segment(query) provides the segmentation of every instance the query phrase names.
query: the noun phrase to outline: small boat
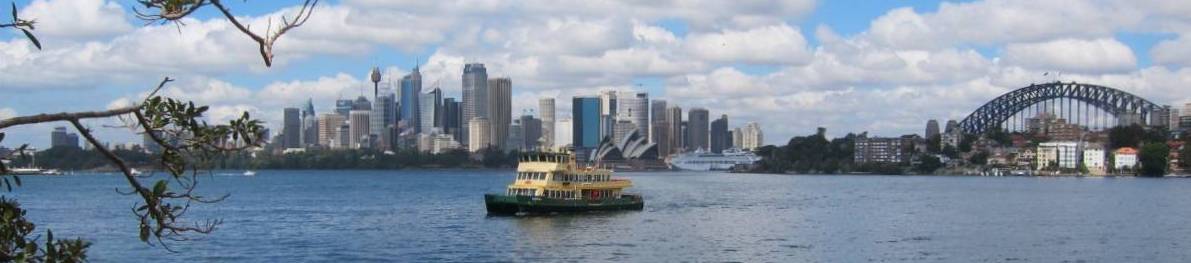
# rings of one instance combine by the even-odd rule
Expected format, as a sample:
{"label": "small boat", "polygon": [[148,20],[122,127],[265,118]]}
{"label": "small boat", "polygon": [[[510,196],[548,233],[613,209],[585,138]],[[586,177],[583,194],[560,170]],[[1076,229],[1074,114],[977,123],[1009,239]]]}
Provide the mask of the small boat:
{"label": "small boat", "polygon": [[623,189],[633,186],[629,179],[613,178],[611,170],[592,167],[579,167],[572,153],[529,153],[520,156],[515,181],[507,186],[506,194],[485,194],[486,209],[489,214],[502,215],[620,210],[643,210],[643,199],[640,195],[624,194]]}
{"label": "small boat", "polygon": [[255,176],[256,174],[255,172],[251,170],[248,170],[242,173],[243,176]]}

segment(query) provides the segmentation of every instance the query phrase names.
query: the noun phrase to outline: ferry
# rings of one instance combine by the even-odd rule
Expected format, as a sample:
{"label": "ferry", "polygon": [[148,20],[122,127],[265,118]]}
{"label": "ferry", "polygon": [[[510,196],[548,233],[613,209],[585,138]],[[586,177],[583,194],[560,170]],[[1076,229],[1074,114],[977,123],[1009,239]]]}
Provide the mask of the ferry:
{"label": "ferry", "polygon": [[732,149],[726,150],[722,154],[707,152],[701,149],[699,149],[693,152],[678,154],[666,159],[672,169],[694,171],[730,170],[739,165],[751,165],[761,160],[761,157],[757,156],[751,152]]}
{"label": "ferry", "polygon": [[624,189],[632,186],[631,180],[612,177],[612,170],[594,167],[579,167],[573,154],[543,152],[520,155],[515,180],[507,188],[505,194],[485,194],[485,201],[487,212],[494,215],[507,215],[547,213],[621,210],[642,210],[644,202],[641,196],[624,193]]}

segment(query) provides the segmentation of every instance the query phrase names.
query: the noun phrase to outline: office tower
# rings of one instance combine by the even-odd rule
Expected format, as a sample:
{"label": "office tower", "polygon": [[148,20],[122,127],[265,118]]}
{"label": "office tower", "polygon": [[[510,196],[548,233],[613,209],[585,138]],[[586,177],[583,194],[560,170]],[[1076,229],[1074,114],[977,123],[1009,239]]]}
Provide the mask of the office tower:
{"label": "office tower", "polygon": [[284,108],[283,115],[282,148],[298,148],[301,144],[301,131],[300,110],[297,108]]}
{"label": "office tower", "polygon": [[600,98],[588,97],[574,97],[572,107],[572,126],[571,130],[572,136],[572,144],[578,153],[582,148],[593,148],[597,147],[601,137],[601,127],[602,118],[600,112],[601,106],[601,102]]}
{"label": "office tower", "polygon": [[521,130],[522,139],[520,142],[520,148],[527,151],[537,150],[544,138],[543,131],[545,130],[544,123],[541,119],[535,118],[531,115],[525,114],[520,117]]}
{"label": "office tower", "polygon": [[[461,133],[462,137],[460,141],[465,144],[470,143],[470,123],[472,118],[481,117],[488,118],[487,109],[488,111],[488,86],[487,72],[483,64],[477,63],[471,63],[465,65],[462,77],[462,86],[461,123],[464,123]],[[486,125],[484,129],[488,129]]]}
{"label": "office tower", "polygon": [[672,145],[670,141],[670,136],[668,133],[670,126],[671,126],[667,120],[667,111],[666,113],[667,104],[665,100],[653,100],[650,105],[651,109],[650,120],[649,141],[656,144],[659,159],[663,159],[670,154]]}
{"label": "office tower", "polygon": [[443,102],[442,112],[441,116],[443,133],[450,135],[456,142],[460,142],[464,137],[462,134],[463,130],[462,128],[463,124],[461,112],[461,104],[454,98],[445,98]]}
{"label": "office tower", "polygon": [[709,113],[707,109],[703,108],[693,108],[688,112],[687,131],[689,144],[686,148],[693,149],[700,149],[709,150],[710,137],[709,136]]}
{"label": "office tower", "polygon": [[354,101],[349,99],[341,99],[337,100],[336,99],[335,113],[340,115],[344,117],[348,117],[349,113],[353,108],[354,104]]}
{"label": "office tower", "polygon": [[338,128],[346,123],[346,117],[336,114],[324,114],[319,116],[318,125],[318,145],[324,146],[330,148],[338,148],[337,137]]}
{"label": "office tower", "polygon": [[353,149],[369,148],[371,133],[370,120],[371,111],[367,110],[352,110],[349,114],[349,123],[350,127],[349,136],[349,147]]}
{"label": "office tower", "polygon": [[731,142],[729,148],[743,149],[743,129],[740,127],[736,127],[730,132],[731,136]]}
{"label": "office tower", "polygon": [[350,125],[345,123],[344,125],[340,125],[336,133],[337,137],[337,143],[336,141],[337,146],[332,147],[334,148],[343,149],[347,149],[351,148],[351,139]]}
{"label": "office tower", "polygon": [[422,94],[419,100],[420,106],[419,115],[419,131],[424,134],[430,134],[436,131],[440,133],[445,132],[442,128],[442,92],[439,88],[435,88],[426,93]]}
{"label": "office tower", "polygon": [[[623,128],[623,130],[630,131],[634,128],[642,135],[648,136],[649,128],[649,104],[648,93],[640,92],[622,92],[617,97],[617,120],[627,120],[632,127]],[[619,121],[616,125],[620,125]],[[618,127],[614,129],[622,129]]]}
{"label": "office tower", "polygon": [[51,148],[64,147],[75,148],[79,147],[79,139],[77,134],[73,133],[68,133],[66,127],[55,127],[51,134]]}
{"label": "office tower", "polygon": [[573,127],[572,123],[572,119],[568,118],[562,118],[555,121],[555,126],[554,133],[555,137],[553,141],[554,143],[554,147],[564,147],[572,144],[573,137],[572,133]]}
{"label": "office tower", "polygon": [[660,150],[662,146],[658,139],[655,139],[657,131],[664,131],[664,129],[660,130],[656,129],[657,123],[665,122],[665,111],[667,106],[668,106],[665,100],[652,100],[650,104],[650,109],[649,120],[650,130],[647,131],[650,142],[658,143],[659,149]]}
{"label": "office tower", "polygon": [[939,125],[937,120],[932,119],[927,122],[927,124],[926,129],[923,137],[928,139],[939,135]]}
{"label": "office tower", "polygon": [[614,90],[605,90],[600,92],[599,96],[600,108],[600,119],[599,136],[600,138],[605,137],[612,136],[615,131],[617,109],[618,103],[616,93]]}
{"label": "office tower", "polygon": [[507,136],[507,140],[501,144],[503,149],[510,151],[514,151],[515,150],[520,151],[524,150],[525,143],[524,130],[521,119],[516,119],[511,123],[509,131]]}
{"label": "office tower", "polygon": [[511,79],[507,78],[495,78],[489,80],[488,87],[488,112],[487,116],[491,126],[491,130],[492,142],[494,146],[501,147],[508,138],[509,126],[512,120],[511,115]]}
{"label": "office tower", "polygon": [[713,153],[722,153],[724,149],[729,148],[730,134],[729,136],[728,129],[729,125],[727,115],[723,115],[718,119],[711,122],[709,139],[710,143],[710,148]]}
{"label": "office tower", "polygon": [[400,84],[400,120],[406,124],[408,128],[412,129],[415,134],[422,132],[421,127],[422,127],[420,119],[422,115],[418,112],[421,110],[420,102],[420,98],[422,86],[422,79],[418,67],[415,67],[411,73],[402,77]]}
{"label": "office tower", "polygon": [[741,145],[739,148],[747,150],[755,150],[761,147],[764,143],[763,138],[763,133],[758,123],[754,122],[750,122],[745,125],[741,132],[743,132]]}
{"label": "office tower", "polygon": [[387,136],[386,132],[388,127],[397,123],[397,105],[395,96],[389,88],[383,87],[379,91],[378,96],[372,104],[369,123],[369,134],[376,136],[377,140],[374,144],[381,150],[388,150],[393,141],[392,136]]}
{"label": "office tower", "polygon": [[945,133],[952,134],[958,132],[958,122],[954,120],[948,120],[945,127]]}
{"label": "office tower", "polygon": [[540,143],[542,147],[551,148],[555,146],[555,98],[541,98],[539,101],[539,112],[541,120],[541,138]]}
{"label": "office tower", "polygon": [[621,119],[616,121],[616,125],[614,125],[614,131],[612,137],[612,142],[619,144],[624,140],[624,138],[635,130],[636,130],[636,126],[632,122],[628,120]]}
{"label": "office tower", "polygon": [[491,142],[490,131],[490,125],[486,117],[475,117],[470,120],[468,126],[469,126],[468,133],[469,131],[468,140],[469,138],[468,148],[470,152],[478,152],[490,146]]}
{"label": "office tower", "polygon": [[683,124],[682,109],[676,105],[675,106],[666,108],[665,120],[668,127],[666,127],[666,133],[670,142],[668,146],[669,151],[664,153],[659,151],[659,155],[666,155],[676,153],[685,147],[684,139],[685,135],[683,131]]}
{"label": "office tower", "polygon": [[[361,110],[370,111],[372,107],[372,103],[367,99],[363,96],[359,96],[353,103],[352,108],[352,110]],[[349,111],[349,115],[350,117],[350,113]]]}
{"label": "office tower", "polygon": [[318,136],[317,117],[316,117],[313,104],[312,99],[308,99],[307,103],[302,110],[301,115],[301,121],[302,125],[301,132],[301,136],[300,140],[303,147],[307,146],[318,145]]}

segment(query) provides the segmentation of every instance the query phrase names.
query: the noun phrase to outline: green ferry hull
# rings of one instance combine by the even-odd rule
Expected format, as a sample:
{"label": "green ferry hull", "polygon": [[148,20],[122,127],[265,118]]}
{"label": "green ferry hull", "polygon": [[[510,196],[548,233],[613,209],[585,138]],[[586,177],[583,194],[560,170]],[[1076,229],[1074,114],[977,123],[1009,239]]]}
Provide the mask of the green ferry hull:
{"label": "green ferry hull", "polygon": [[592,200],[555,199],[525,196],[516,196],[485,194],[486,207],[489,214],[506,215],[511,215],[519,213],[566,213],[596,211],[637,210],[643,210],[643,201],[640,196],[630,195],[622,195],[621,197],[612,199]]}

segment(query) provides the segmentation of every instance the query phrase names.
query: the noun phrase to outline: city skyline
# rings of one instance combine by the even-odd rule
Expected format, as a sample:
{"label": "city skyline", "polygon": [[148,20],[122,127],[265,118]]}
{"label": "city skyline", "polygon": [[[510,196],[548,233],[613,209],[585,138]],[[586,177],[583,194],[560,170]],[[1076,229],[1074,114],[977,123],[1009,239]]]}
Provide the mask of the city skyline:
{"label": "city skyline", "polygon": [[[312,97],[317,113],[331,112],[335,100],[371,95],[366,71],[379,65],[391,89],[416,66],[422,66],[423,90],[442,88],[444,97],[460,99],[462,65],[471,62],[485,63],[492,75],[513,78],[512,113],[537,107],[537,98],[550,97],[564,103],[575,95],[592,95],[603,89],[637,89],[684,108],[703,107],[731,117],[733,123],[760,122],[768,144],[781,144],[793,136],[811,134],[817,126],[828,127],[832,136],[864,131],[885,136],[920,133],[926,120],[958,120],[1005,91],[1057,79],[1105,85],[1130,92],[1160,104],[1183,106],[1191,93],[1178,82],[1191,76],[1191,56],[1186,56],[1186,9],[1149,2],[1073,2],[1064,4],[1012,1],[869,3],[856,11],[850,2],[785,1],[763,9],[747,3],[719,8],[672,6],[643,7],[617,2],[571,10],[537,7],[534,2],[512,3],[499,2],[473,7],[480,15],[471,19],[451,12],[453,3],[436,3],[409,7],[394,3],[328,2],[309,27],[300,29],[278,45],[279,61],[271,71],[263,71],[254,59],[251,44],[218,38],[233,32],[212,13],[202,13],[179,34],[159,34],[176,29],[169,25],[138,25],[127,2],[61,1],[16,1],[23,17],[36,18],[45,50],[34,51],[18,32],[0,33],[5,49],[21,51],[0,55],[0,61],[15,61],[0,67],[0,91],[27,94],[20,100],[0,97],[0,117],[62,111],[100,109],[133,101],[164,74],[179,79],[162,93],[212,106],[211,118],[218,120],[246,111],[268,122],[272,132],[283,131],[283,107],[301,108]],[[38,148],[48,147],[50,130],[61,123],[8,129],[8,143],[29,143]],[[347,14],[400,15],[428,19],[451,13],[421,27],[406,22],[391,29],[347,18]],[[179,57],[180,68],[146,68],[117,63],[120,56],[135,60],[141,57]],[[263,16],[285,3],[240,6],[252,24],[263,24]],[[140,137],[125,130],[99,128],[99,136],[116,143],[140,141]],[[176,48],[180,54],[156,56],[134,52],[150,42]],[[228,53],[218,59],[196,60],[210,56],[186,47],[200,44],[225,48]],[[959,19],[974,14],[1007,14],[975,24]],[[1088,19],[1076,21],[1056,19],[1026,21],[1010,14]],[[509,18],[495,15],[510,9],[526,13],[520,18]],[[77,13],[79,19],[60,19],[40,14]],[[558,104],[559,120],[571,112],[567,103]],[[783,121],[765,121],[766,115],[790,116]],[[90,52],[103,52],[89,59],[70,60]],[[97,128],[115,121],[95,121],[86,124]],[[948,28],[987,33],[971,36]],[[103,48],[87,52],[87,46]]]}

